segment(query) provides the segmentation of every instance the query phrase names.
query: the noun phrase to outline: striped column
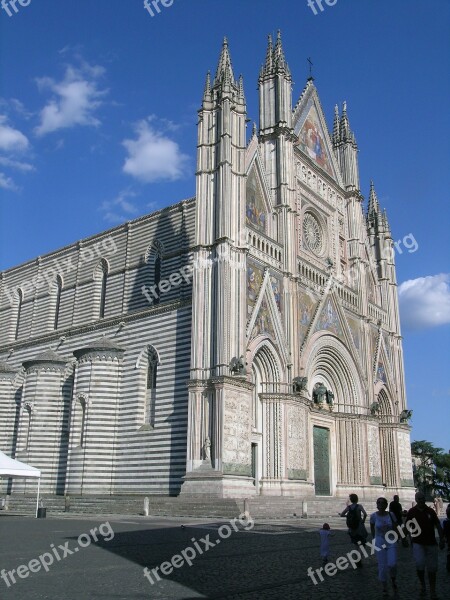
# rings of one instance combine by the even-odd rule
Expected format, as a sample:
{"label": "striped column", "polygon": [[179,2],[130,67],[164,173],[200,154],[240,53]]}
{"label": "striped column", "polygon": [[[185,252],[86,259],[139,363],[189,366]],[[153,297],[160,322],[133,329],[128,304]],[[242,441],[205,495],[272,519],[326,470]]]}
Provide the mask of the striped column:
{"label": "striped column", "polygon": [[[64,420],[67,419],[67,400],[62,393],[65,379],[66,360],[51,350],[47,350],[33,359],[24,362],[25,376],[20,413],[18,434],[15,458],[41,470],[41,492],[53,494],[64,492],[65,464],[64,448],[62,441]],[[24,480],[15,480],[13,488],[15,493],[21,492],[35,491],[36,486],[35,482]]]}
{"label": "striped column", "polygon": [[115,457],[117,441],[120,381],[124,350],[107,338],[103,337],[74,352],[77,362],[74,391],[71,410],[69,453],[66,486],[66,492],[74,494],[110,494],[114,493]]}

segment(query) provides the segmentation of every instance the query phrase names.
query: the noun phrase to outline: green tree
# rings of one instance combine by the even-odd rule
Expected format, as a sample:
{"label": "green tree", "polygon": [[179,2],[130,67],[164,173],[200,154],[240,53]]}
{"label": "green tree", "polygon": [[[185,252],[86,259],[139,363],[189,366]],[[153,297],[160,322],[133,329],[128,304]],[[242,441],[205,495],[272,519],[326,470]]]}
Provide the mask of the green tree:
{"label": "green tree", "polygon": [[414,461],[414,481],[417,489],[424,492],[429,501],[435,496],[441,496],[445,502],[450,500],[450,454],[444,452],[442,448],[437,448],[430,442],[424,440],[411,442],[411,451]]}

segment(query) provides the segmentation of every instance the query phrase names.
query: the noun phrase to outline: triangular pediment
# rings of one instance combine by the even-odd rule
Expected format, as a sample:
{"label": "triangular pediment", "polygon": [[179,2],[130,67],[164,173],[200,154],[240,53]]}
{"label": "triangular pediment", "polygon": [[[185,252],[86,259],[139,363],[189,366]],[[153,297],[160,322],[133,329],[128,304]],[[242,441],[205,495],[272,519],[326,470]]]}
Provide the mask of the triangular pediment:
{"label": "triangular pediment", "polygon": [[361,329],[356,318],[351,318],[355,323],[349,324],[350,319],[342,307],[337,293],[330,280],[329,291],[324,293],[322,300],[316,305],[316,309],[307,333],[307,335],[301,347],[301,352],[307,345],[311,337],[318,333],[329,333],[334,335],[340,339],[349,351],[353,358],[363,381],[368,380],[363,370],[360,350],[361,338]]}
{"label": "triangular pediment", "polygon": [[361,344],[361,321],[346,311],[345,314],[347,323],[351,336],[354,346],[358,353],[360,358],[362,353]]}
{"label": "triangular pediment", "polygon": [[314,325],[314,332],[326,330],[338,337],[343,341],[346,341],[344,331],[344,322],[341,316],[336,299],[331,292],[325,299]]}
{"label": "triangular pediment", "polygon": [[316,165],[334,179],[340,185],[342,185],[342,180],[337,162],[335,158],[332,145],[325,118],[315,86],[312,82],[309,82],[294,110],[293,120],[294,130],[299,140],[297,148],[312,161]]}
{"label": "triangular pediment", "polygon": [[392,369],[388,353],[386,348],[385,341],[385,334],[381,333],[379,339],[379,345],[378,350],[375,361],[374,380],[375,383],[379,381],[385,384],[392,378]]}
{"label": "triangular pediment", "polygon": [[272,210],[270,198],[270,193],[265,174],[263,165],[258,148],[254,148],[254,153],[247,165],[246,196],[246,225],[266,234],[268,233],[268,216]]}
{"label": "triangular pediment", "polygon": [[272,340],[279,350],[285,360],[286,364],[290,363],[287,347],[287,342],[281,320],[280,308],[281,308],[279,299],[277,299],[275,291],[277,289],[273,282],[274,278],[268,269],[266,269],[259,295],[247,328],[247,338],[249,341],[259,336],[266,337]]}

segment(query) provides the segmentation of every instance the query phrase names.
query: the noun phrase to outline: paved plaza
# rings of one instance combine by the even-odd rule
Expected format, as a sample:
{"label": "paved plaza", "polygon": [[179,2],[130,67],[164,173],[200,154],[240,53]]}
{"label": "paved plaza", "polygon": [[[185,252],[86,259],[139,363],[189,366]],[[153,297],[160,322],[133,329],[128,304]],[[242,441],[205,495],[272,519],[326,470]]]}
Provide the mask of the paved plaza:
{"label": "paved plaza", "polygon": [[[219,522],[207,519],[156,518],[108,516],[37,519],[0,514],[0,568],[9,571],[28,565],[20,570],[22,578],[13,573],[16,583],[0,578],[0,600],[108,600],[226,598],[238,600],[343,599],[357,597],[371,600],[382,597],[377,575],[376,556],[365,559],[363,568],[340,571],[332,577],[324,576],[324,581],[314,585],[307,573],[308,566],[316,569],[321,566],[318,529],[322,522],[314,519],[298,519],[255,523],[253,528],[246,531],[243,524],[236,520],[234,529],[227,520]],[[418,598],[418,588],[410,549],[399,547],[399,598]],[[352,550],[343,519],[329,518],[330,523],[335,533],[332,543],[332,562]],[[445,551],[441,551],[438,584],[439,599],[444,600],[450,598],[450,576],[445,569]],[[173,564],[184,564],[166,576],[161,575],[162,562],[173,560],[174,555],[180,556]],[[143,567],[148,567],[154,585],[144,575]],[[46,553],[43,562],[49,563],[45,571],[39,558]],[[92,542],[92,529],[98,541]],[[160,581],[151,570],[156,568]],[[185,565],[188,557],[193,566]]]}

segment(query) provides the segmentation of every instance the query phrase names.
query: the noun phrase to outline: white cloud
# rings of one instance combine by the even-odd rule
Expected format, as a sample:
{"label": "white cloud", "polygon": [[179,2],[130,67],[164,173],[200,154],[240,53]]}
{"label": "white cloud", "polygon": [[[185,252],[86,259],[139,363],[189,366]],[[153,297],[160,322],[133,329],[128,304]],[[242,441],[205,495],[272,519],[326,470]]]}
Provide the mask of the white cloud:
{"label": "white cloud", "polygon": [[29,145],[28,138],[23,133],[7,124],[7,119],[5,115],[0,115],[0,150],[7,152],[22,152],[28,149]]}
{"label": "white cloud", "polygon": [[0,172],[0,188],[6,190],[14,191],[18,191],[18,189],[13,180],[9,177],[4,174],[4,173]]}
{"label": "white cloud", "polygon": [[104,201],[100,207],[100,209],[103,213],[104,219],[110,223],[121,223],[128,220],[139,212],[139,208],[136,205],[129,201],[129,198],[136,197],[136,193],[130,190],[124,190],[119,193],[117,197],[109,201]]}
{"label": "white cloud", "polygon": [[[146,183],[165,180],[173,181],[182,178],[185,174],[189,157],[182,153],[178,144],[153,125],[156,117],[152,116],[137,123],[135,127],[137,138],[124,140],[123,144],[128,152],[123,168],[124,172]],[[172,123],[170,127],[165,127],[173,131],[174,127]]]}
{"label": "white cloud", "polygon": [[[28,163],[18,159],[28,152],[30,148],[30,144],[28,139],[25,134],[9,124],[7,116],[3,114],[0,117],[0,165],[9,169],[14,169],[23,172],[28,172],[34,170],[34,167]],[[4,172],[0,172],[0,189],[17,192],[19,188],[11,177]]]}
{"label": "white cloud", "polygon": [[34,171],[35,167],[29,163],[24,162],[15,160],[4,156],[0,156],[0,165],[2,165],[14,169],[24,172]]}
{"label": "white cloud", "polygon": [[108,91],[99,89],[97,80],[105,73],[103,67],[89,65],[83,62],[79,69],[72,66],[67,67],[64,79],[58,82],[48,77],[37,79],[38,87],[42,90],[49,90],[54,94],[40,113],[40,124],[35,130],[36,134],[40,136],[63,129],[71,128],[78,125],[83,126],[100,126],[100,120],[93,114],[102,104],[102,99]]}
{"label": "white cloud", "polygon": [[403,282],[398,288],[402,326],[407,329],[414,330],[429,328],[450,323],[450,273],[423,277]]}

